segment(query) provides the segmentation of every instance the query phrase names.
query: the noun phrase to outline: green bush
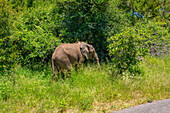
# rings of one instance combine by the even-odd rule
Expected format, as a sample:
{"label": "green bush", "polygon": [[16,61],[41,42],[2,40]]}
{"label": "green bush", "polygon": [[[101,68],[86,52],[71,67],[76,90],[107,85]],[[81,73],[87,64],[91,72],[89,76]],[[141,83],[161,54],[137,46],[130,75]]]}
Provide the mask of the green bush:
{"label": "green bush", "polygon": [[14,30],[12,35],[10,37],[9,44],[11,45],[10,49],[13,51],[11,55],[12,59],[15,60],[23,65],[30,64],[35,64],[39,62],[44,62],[49,61],[54,50],[60,43],[60,42],[59,38],[56,37],[57,33],[58,16],[55,12],[57,9],[52,5],[50,6],[39,7],[35,9],[31,8],[26,12],[25,12],[19,16],[17,20],[14,22],[13,27]]}
{"label": "green bush", "polygon": [[129,22],[126,14],[123,10],[119,10],[116,5],[117,5],[115,1],[111,1],[107,0],[103,1],[95,0],[89,1],[91,0],[81,0],[83,1],[78,0],[68,1],[70,0],[63,2],[59,2],[58,5],[60,8],[59,12],[61,17],[63,18],[63,20],[60,25],[60,37],[63,43],[64,42],[70,42],[72,43],[78,41],[84,41],[93,45],[97,52],[98,53],[99,59],[106,59],[107,56],[108,58],[108,53],[109,53],[106,47],[108,46],[107,38],[116,34],[117,33],[119,33],[124,26],[128,26],[129,25],[128,21]]}
{"label": "green bush", "polygon": [[11,30],[12,24],[15,19],[16,15],[16,11],[13,9],[8,0],[0,0],[0,71],[3,70],[4,70],[10,67],[11,63],[11,58],[9,57],[9,53],[11,53],[10,48],[9,50],[10,46],[8,45],[9,41],[9,37],[11,34]]}
{"label": "green bush", "polygon": [[122,32],[122,29],[124,29],[124,27],[131,26],[130,19],[129,21],[128,16],[129,14],[125,12],[126,11],[120,9],[117,7],[118,5],[117,1],[110,1],[108,6],[106,10],[107,16],[106,14],[107,18],[107,25],[105,29],[106,35],[108,37],[110,37],[118,33]]}
{"label": "green bush", "polygon": [[142,47],[143,46],[143,42],[142,38],[138,34],[134,28],[125,28],[125,31],[109,38],[108,40],[110,43],[110,45],[108,47],[110,55],[111,56],[113,56],[112,60],[115,66],[114,68],[117,68],[118,70],[117,74],[122,74],[127,70],[132,73],[135,73],[139,71],[138,68],[138,64],[140,60],[138,57],[140,56],[144,56],[146,54],[147,50]]}
{"label": "green bush", "polygon": [[60,37],[62,41],[62,42],[73,43],[77,41],[84,41],[88,43],[93,45],[97,52],[99,57],[102,58],[104,58],[107,52],[107,49],[105,48],[107,45],[105,28],[107,24],[107,18],[105,14],[106,10],[106,9],[108,6],[108,0],[103,1],[85,0],[76,0],[72,1],[67,1],[58,3],[58,5],[60,8],[59,14],[63,17],[63,21],[61,22]]}
{"label": "green bush", "polygon": [[21,63],[22,65],[29,66],[31,66],[27,64],[32,64],[32,66],[38,63],[42,65],[51,59],[51,56],[54,50],[60,42],[59,38],[56,37],[59,35],[58,31],[60,18],[57,13],[58,9],[58,8],[55,4],[51,4],[40,1],[33,2],[33,7],[29,6],[28,8],[27,4],[30,1],[23,1],[22,3],[19,1],[11,2],[13,1],[8,1],[4,0],[6,1],[0,1],[1,5],[0,6],[0,10],[1,14],[0,15],[1,19],[0,36],[1,36],[0,43],[0,53],[1,51],[0,61],[1,65],[0,66],[1,70],[5,70],[10,68],[11,67],[13,63]]}
{"label": "green bush", "polygon": [[144,45],[143,45],[144,47],[149,49],[149,53],[152,55],[157,56],[159,56],[163,54],[168,54],[168,53],[170,49],[170,39],[169,28],[167,27],[167,23],[161,21],[151,20],[153,21],[141,22],[140,22],[136,24],[136,28],[134,29],[137,29],[138,34],[143,38]]}
{"label": "green bush", "polygon": [[169,30],[166,26],[166,23],[158,21],[149,21],[147,22],[141,22],[137,23],[134,27],[129,28],[125,28],[123,32],[117,34],[108,39],[108,40],[110,43],[110,45],[108,47],[110,55],[110,56],[114,57],[112,59],[115,64],[115,67],[118,68],[119,72],[117,73],[123,74],[121,73],[127,70],[131,73],[135,73],[140,71],[138,67],[139,62],[141,58],[147,54],[149,51],[152,55],[156,55],[167,54],[169,51],[169,46],[170,40]]}
{"label": "green bush", "polygon": [[163,12],[168,11],[168,0],[142,0],[138,1],[140,0],[116,0],[117,2],[118,9],[119,8],[129,12],[131,11],[133,12],[137,12],[140,14],[138,15],[142,15],[146,18],[152,18],[152,19],[158,16],[161,16]]}

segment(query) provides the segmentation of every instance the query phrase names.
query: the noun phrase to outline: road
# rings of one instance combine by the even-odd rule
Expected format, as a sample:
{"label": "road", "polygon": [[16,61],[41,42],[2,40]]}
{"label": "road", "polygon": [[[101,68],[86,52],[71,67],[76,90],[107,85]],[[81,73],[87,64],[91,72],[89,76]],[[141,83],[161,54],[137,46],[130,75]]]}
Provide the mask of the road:
{"label": "road", "polygon": [[114,111],[111,113],[170,113],[170,99],[166,99],[164,100],[157,101],[150,103],[148,103],[132,107],[128,108],[130,109],[125,109],[118,111]]}

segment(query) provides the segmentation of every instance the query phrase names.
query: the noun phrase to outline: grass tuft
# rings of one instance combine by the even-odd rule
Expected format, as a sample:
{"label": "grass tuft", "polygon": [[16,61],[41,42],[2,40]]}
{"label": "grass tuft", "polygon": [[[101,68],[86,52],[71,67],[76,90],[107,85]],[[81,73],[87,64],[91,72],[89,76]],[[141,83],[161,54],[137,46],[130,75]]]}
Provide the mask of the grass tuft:
{"label": "grass tuft", "polygon": [[133,76],[128,74],[124,74],[124,76],[117,77],[113,75],[110,70],[110,64],[102,63],[102,71],[99,71],[96,65],[90,64],[86,66],[81,67],[78,72],[73,70],[71,74],[63,79],[59,78],[54,83],[51,79],[52,72],[50,65],[42,69],[38,70],[32,70],[24,68],[18,65],[11,71],[15,73],[4,73],[0,78],[0,112],[81,112],[89,112],[95,112],[99,111],[108,112],[112,110],[117,110],[144,103],[170,98],[170,60],[170,56],[166,57],[160,58],[145,58],[144,62],[141,62],[140,66],[143,71],[141,75]]}

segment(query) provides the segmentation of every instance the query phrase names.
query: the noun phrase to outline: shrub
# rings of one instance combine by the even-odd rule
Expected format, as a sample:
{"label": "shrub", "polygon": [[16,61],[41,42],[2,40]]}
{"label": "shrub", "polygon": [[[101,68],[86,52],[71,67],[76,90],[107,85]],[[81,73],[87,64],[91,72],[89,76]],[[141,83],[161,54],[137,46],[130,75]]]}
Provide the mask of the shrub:
{"label": "shrub", "polygon": [[39,62],[45,62],[50,60],[51,58],[52,53],[58,44],[60,44],[60,40],[56,37],[57,35],[57,23],[59,19],[58,18],[57,13],[54,12],[58,9],[52,5],[49,6],[39,7],[35,9],[31,8],[26,12],[25,12],[19,16],[17,20],[14,22],[13,27],[14,30],[11,36],[10,35],[9,45],[11,45],[10,49],[14,52],[10,55],[12,59],[22,64],[23,65],[33,64],[37,64]]}
{"label": "shrub", "polygon": [[133,28],[125,28],[125,31],[109,38],[108,40],[110,43],[110,45],[108,47],[110,55],[111,56],[113,56],[112,60],[115,65],[115,69],[116,67],[118,70],[117,74],[121,74],[126,70],[132,73],[135,73],[139,71],[138,68],[138,64],[140,60],[138,57],[140,56],[144,56],[146,54],[147,50],[142,47],[143,41],[142,43],[142,38],[137,34],[135,29]]}
{"label": "shrub", "polygon": [[136,24],[136,28],[134,29],[137,29],[138,34],[142,37],[143,37],[143,41],[144,47],[149,49],[149,52],[151,55],[158,56],[162,54],[168,54],[170,47],[170,38],[169,29],[166,23],[164,22],[152,20],[153,21],[150,21],[139,23]]}
{"label": "shrub", "polygon": [[[16,12],[16,11],[12,9],[12,7],[9,2],[8,0],[0,0],[0,71],[3,70],[4,70],[10,67],[11,61],[10,56],[9,58],[9,53],[11,53],[10,48],[9,50],[8,40],[9,42],[9,37],[11,34],[11,29],[10,31],[13,22],[15,18]],[[10,65],[7,65],[8,64]]]}
{"label": "shrub", "polygon": [[110,1],[106,11],[107,15],[106,14],[107,18],[107,25],[105,29],[106,34],[107,32],[106,36],[109,37],[110,37],[116,34],[121,32],[123,28],[131,25],[130,23],[130,19],[128,19],[128,16],[129,14],[122,10],[118,8],[118,5],[117,1]]}
{"label": "shrub", "polygon": [[115,67],[118,68],[119,72],[117,73],[123,74],[121,73],[127,70],[131,73],[135,73],[140,71],[138,67],[139,62],[141,58],[141,57],[145,56],[149,51],[151,54],[158,55],[165,53],[167,54],[169,52],[169,48],[170,38],[168,31],[169,32],[168,28],[166,27],[166,23],[165,23],[158,21],[150,21],[146,23],[145,22],[141,22],[137,23],[134,27],[125,28],[122,32],[115,35],[108,39],[108,40],[110,43],[109,47],[108,45],[109,52],[112,57],[113,62],[115,63]]}
{"label": "shrub", "polygon": [[164,13],[166,11],[168,11],[168,0],[142,0],[138,1],[140,0],[117,0],[117,6],[120,8],[129,12],[129,11],[133,11],[132,12],[131,14],[133,15],[137,15],[133,12],[139,13],[137,14],[142,15],[146,18],[154,18],[158,16],[161,16],[163,12]]}
{"label": "shrub", "polygon": [[60,37],[62,41],[62,42],[73,43],[77,41],[84,41],[88,43],[93,45],[97,52],[100,58],[104,58],[106,54],[104,54],[108,51],[105,48],[107,44],[106,38],[105,35],[105,28],[107,24],[107,21],[105,13],[108,5],[108,0],[102,1],[79,0],[75,0],[73,1],[69,0],[67,1],[58,3],[60,8],[60,9],[59,13],[63,16],[63,20],[61,26],[60,33]]}

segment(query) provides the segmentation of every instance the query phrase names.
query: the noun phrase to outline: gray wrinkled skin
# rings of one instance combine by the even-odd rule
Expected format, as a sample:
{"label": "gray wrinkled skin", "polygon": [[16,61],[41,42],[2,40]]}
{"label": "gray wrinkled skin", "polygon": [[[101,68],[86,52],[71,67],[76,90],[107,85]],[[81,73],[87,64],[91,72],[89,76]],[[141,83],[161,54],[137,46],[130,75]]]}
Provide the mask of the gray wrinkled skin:
{"label": "gray wrinkled skin", "polygon": [[73,44],[65,43],[64,43],[58,46],[55,50],[52,56],[52,65],[53,73],[52,77],[54,78],[55,75],[59,73],[65,71],[63,70],[68,71],[70,71],[72,69],[73,65],[75,65],[77,69],[83,62],[84,56],[86,59],[90,59],[95,58],[97,61],[97,63],[100,67],[98,56],[95,50],[92,45],[88,44],[84,42],[78,42]]}

